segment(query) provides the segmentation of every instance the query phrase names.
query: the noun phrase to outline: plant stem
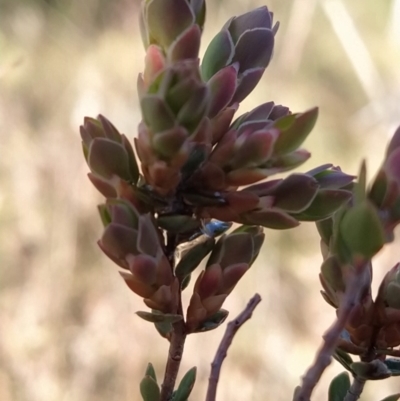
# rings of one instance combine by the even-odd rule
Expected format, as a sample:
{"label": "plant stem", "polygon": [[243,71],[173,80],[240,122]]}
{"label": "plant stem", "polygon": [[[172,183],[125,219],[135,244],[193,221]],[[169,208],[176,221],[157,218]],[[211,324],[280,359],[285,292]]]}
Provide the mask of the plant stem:
{"label": "plant stem", "polygon": [[[177,314],[182,316],[183,319],[173,325],[173,330],[171,336],[167,362],[165,371],[163,383],[161,387],[161,392],[160,401],[170,401],[174,390],[175,384],[183,354],[186,337],[186,326],[183,317],[183,312],[181,296],[181,285],[179,285],[179,289],[177,310]],[[166,254],[173,270],[174,266],[176,244],[176,235],[168,234],[167,239]]]}
{"label": "plant stem", "polygon": [[363,379],[357,376],[355,376],[352,384],[345,397],[343,401],[356,401],[359,399],[364,387],[366,381]]}
{"label": "plant stem", "polygon": [[160,401],[167,401],[171,400],[172,394],[174,390],[176,379],[178,374],[183,352],[186,336],[186,331],[185,324],[183,320],[181,320],[173,325],[173,332],[171,338],[168,356],[165,372],[164,379],[161,389],[161,394]]}
{"label": "plant stem", "polygon": [[368,264],[355,267],[355,273],[346,289],[343,302],[338,311],[338,316],[336,320],[328,330],[323,337],[324,341],[322,345],[318,351],[314,362],[303,377],[302,384],[296,391],[294,401],[310,401],[311,394],[315,386],[318,382],[327,366],[331,363],[333,354],[335,350],[338,340],[348,320],[355,305],[359,300],[361,288],[359,283],[363,281],[362,275],[368,273]]}
{"label": "plant stem", "polygon": [[209,379],[209,383],[207,392],[206,401],[215,401],[218,382],[223,361],[226,358],[228,349],[232,342],[235,334],[244,323],[251,318],[253,311],[261,300],[260,294],[255,294],[250,300],[244,310],[232,321],[228,324],[223,338],[221,341],[214,359],[211,365],[211,371]]}

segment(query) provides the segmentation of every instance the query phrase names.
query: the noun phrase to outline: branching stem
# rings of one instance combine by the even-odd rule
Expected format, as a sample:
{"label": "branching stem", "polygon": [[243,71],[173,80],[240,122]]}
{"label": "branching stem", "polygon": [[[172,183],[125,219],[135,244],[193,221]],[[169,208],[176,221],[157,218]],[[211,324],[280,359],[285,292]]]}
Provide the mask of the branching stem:
{"label": "branching stem", "polygon": [[319,381],[325,369],[332,362],[332,355],[335,350],[337,342],[348,320],[355,305],[358,301],[360,296],[362,276],[367,270],[367,266],[359,266],[355,269],[355,273],[346,289],[343,301],[338,311],[338,316],[336,320],[324,335],[324,342],[318,351],[314,362],[303,377],[302,386],[296,390],[294,401],[310,401],[311,394],[314,388]]}
{"label": "branching stem", "polygon": [[231,344],[236,333],[245,322],[251,318],[253,312],[258,304],[261,300],[260,294],[255,294],[250,300],[244,310],[232,321],[228,324],[224,335],[219,346],[214,359],[211,365],[211,371],[209,379],[209,383],[207,392],[206,401],[215,401],[216,397],[217,387],[220,375],[222,364],[227,355],[227,351]]}
{"label": "branching stem", "polygon": [[363,379],[357,376],[355,376],[352,384],[345,397],[343,401],[356,401],[359,399],[364,387],[366,381]]}
{"label": "branching stem", "polygon": [[[161,387],[161,392],[160,401],[170,401],[173,393],[182,358],[186,336],[186,327],[183,314],[181,295],[181,289],[179,285],[179,295],[177,313],[182,316],[183,319],[173,325],[173,330],[171,336],[167,362],[164,377],[163,383]],[[176,247],[176,235],[168,235],[166,250],[166,253],[172,268],[174,268],[174,259]]]}

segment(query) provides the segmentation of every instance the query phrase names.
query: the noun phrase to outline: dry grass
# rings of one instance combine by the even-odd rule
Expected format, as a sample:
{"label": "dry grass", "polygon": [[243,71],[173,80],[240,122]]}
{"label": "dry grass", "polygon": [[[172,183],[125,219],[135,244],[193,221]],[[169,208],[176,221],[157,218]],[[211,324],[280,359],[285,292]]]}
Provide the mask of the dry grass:
{"label": "dry grass", "polygon": [[[136,76],[143,66],[143,51],[137,32],[137,1],[73,0],[0,0],[0,331],[0,401],[111,401],[139,400],[138,383],[148,361],[154,362],[158,375],[162,375],[167,347],[152,327],[135,316],[134,311],[144,308],[141,301],[127,290],[111,262],[102,255],[95,245],[101,229],[95,206],[101,199],[85,177],[87,170],[81,152],[78,127],[85,115],[105,114],[122,131],[133,137],[140,118],[135,89]],[[271,0],[268,4],[282,24],[274,60],[254,95],[244,103],[242,111],[270,99],[292,106],[294,112],[319,104],[321,116],[314,133],[306,144],[315,157],[301,170],[329,161],[352,173],[356,172],[361,158],[367,156],[371,173],[377,167],[391,128],[400,123],[399,102],[400,94],[399,55],[399,2],[311,0]],[[263,300],[251,321],[240,331],[223,370],[218,401],[261,400],[288,400],[303,371],[310,363],[321,334],[335,316],[319,296],[318,271],[320,263],[317,234],[310,223],[290,232],[278,233],[268,230],[263,254],[225,305],[235,316],[255,291],[262,293]],[[192,400],[203,400],[210,362],[222,333],[222,329],[189,337],[182,370],[197,364],[200,373]],[[263,4],[259,1],[211,1],[205,37],[207,42],[228,17]],[[394,379],[368,385],[365,400],[377,400],[400,386]],[[374,276],[378,279],[395,262],[400,246],[380,256]],[[327,381],[341,368],[335,365],[325,376],[315,395],[314,400],[326,400]]]}

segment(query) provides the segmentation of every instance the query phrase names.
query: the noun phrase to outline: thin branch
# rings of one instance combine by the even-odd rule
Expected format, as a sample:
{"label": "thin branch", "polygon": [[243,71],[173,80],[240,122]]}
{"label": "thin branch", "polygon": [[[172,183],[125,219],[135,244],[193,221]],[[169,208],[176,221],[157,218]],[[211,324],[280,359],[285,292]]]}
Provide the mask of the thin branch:
{"label": "thin branch", "polygon": [[164,379],[163,383],[161,387],[161,392],[160,401],[169,401],[171,398],[174,390],[175,384],[183,354],[186,337],[186,331],[185,324],[183,320],[181,320],[173,325],[173,330],[169,350],[168,358],[165,371]]}
{"label": "thin branch", "polygon": [[261,296],[259,294],[255,294],[250,300],[244,310],[232,321],[228,324],[224,335],[219,346],[214,359],[211,365],[211,371],[209,379],[209,383],[207,392],[206,401],[215,401],[216,397],[217,387],[220,375],[222,364],[227,355],[227,351],[231,344],[236,333],[245,322],[250,319],[256,307],[261,300]]}
{"label": "thin branch", "polygon": [[[172,394],[174,390],[175,384],[183,354],[186,337],[186,327],[184,319],[183,319],[173,325],[173,330],[171,336],[170,344],[163,382],[161,389],[160,401],[168,401],[172,398]],[[176,244],[176,236],[169,234],[167,240],[166,253],[172,268],[174,268]],[[181,287],[179,284],[178,304],[177,313],[183,317],[183,310],[181,296]]]}
{"label": "thin branch", "polygon": [[363,379],[357,376],[355,376],[352,384],[345,397],[343,401],[356,401],[359,399],[364,387],[366,381]]}
{"label": "thin branch", "polygon": [[367,271],[366,266],[359,266],[346,289],[346,290],[342,304],[338,310],[338,318],[328,330],[323,337],[324,341],[322,345],[318,351],[314,362],[303,377],[302,384],[295,395],[295,401],[310,401],[311,393],[318,382],[327,366],[332,362],[332,355],[335,351],[338,340],[348,320],[355,305],[358,301],[360,296],[360,282],[362,281],[361,276]]}

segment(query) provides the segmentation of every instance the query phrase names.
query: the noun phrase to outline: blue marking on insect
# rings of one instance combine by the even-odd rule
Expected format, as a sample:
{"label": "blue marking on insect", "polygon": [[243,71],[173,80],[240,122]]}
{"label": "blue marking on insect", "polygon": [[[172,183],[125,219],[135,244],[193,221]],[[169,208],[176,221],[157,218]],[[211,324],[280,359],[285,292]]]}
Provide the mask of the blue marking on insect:
{"label": "blue marking on insect", "polygon": [[227,231],[232,225],[233,224],[229,222],[225,222],[217,220],[212,220],[207,223],[202,222],[202,226],[201,230],[203,234],[209,237],[214,238],[215,238]]}

